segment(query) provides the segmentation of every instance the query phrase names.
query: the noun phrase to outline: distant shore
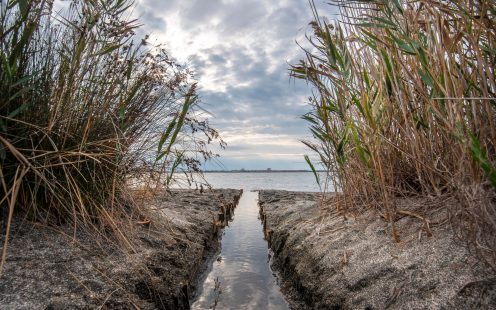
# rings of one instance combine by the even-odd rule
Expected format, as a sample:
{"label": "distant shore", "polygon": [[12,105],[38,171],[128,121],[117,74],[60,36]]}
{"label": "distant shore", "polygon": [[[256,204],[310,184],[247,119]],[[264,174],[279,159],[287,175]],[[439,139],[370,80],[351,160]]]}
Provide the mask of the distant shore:
{"label": "distant shore", "polygon": [[[312,173],[312,171],[308,170],[271,170],[273,169],[267,170],[247,170],[244,169],[240,170],[207,170],[203,172],[206,173],[299,173],[303,172],[308,173]],[[324,173],[326,172],[323,170],[318,170],[315,172]]]}

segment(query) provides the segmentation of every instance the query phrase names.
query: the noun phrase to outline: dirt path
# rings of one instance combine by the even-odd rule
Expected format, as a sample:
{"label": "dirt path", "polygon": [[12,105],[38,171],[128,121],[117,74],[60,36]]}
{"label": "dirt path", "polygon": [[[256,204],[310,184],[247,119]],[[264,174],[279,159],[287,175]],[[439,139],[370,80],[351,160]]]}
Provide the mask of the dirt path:
{"label": "dirt path", "polygon": [[[395,243],[390,236],[387,224],[371,211],[356,219],[336,214],[335,209],[331,207],[324,209],[319,207],[317,194],[276,191],[260,191],[261,212],[267,238],[274,253],[274,267],[283,277],[283,291],[291,296],[293,309],[496,309],[496,283],[492,274],[473,258],[453,237],[450,227],[442,222],[442,214],[438,214],[439,225],[431,225],[432,237],[428,237],[422,221],[408,215],[398,220],[398,228],[401,233],[401,243]],[[408,210],[408,203],[403,202],[403,210]]]}
{"label": "dirt path", "polygon": [[5,272],[0,281],[0,309],[115,309],[188,309],[190,296],[194,293],[199,275],[205,267],[205,263],[217,250],[220,233],[227,217],[233,210],[241,194],[241,190],[218,190],[202,193],[187,190],[161,196],[151,202],[156,209],[154,221],[162,225],[137,224],[132,239],[136,251],[131,254],[124,254],[104,241],[77,231],[77,244],[72,237],[72,227],[61,227],[59,233],[45,227],[34,225],[17,220],[13,229],[13,237],[10,243]]}

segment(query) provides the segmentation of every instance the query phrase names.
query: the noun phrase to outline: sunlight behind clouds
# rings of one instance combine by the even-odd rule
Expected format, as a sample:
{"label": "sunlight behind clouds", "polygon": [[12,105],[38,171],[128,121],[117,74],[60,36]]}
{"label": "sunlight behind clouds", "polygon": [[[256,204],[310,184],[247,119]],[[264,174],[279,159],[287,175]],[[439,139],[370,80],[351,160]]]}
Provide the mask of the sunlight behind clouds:
{"label": "sunlight behind clouds", "polygon": [[[304,42],[305,33],[309,31],[308,24],[312,19],[311,11],[306,0],[267,1],[263,0],[173,0],[169,1],[153,0],[139,0],[134,13],[144,25],[142,32],[150,34],[150,43],[164,43],[173,56],[193,69],[200,86],[200,94],[207,110],[215,117],[211,121],[228,144],[227,150],[222,152],[221,160],[227,169],[252,168],[255,161],[269,161],[277,157],[280,165],[286,169],[307,169],[302,156],[308,152],[299,140],[309,137],[308,125],[299,117],[307,112],[306,100],[311,91],[303,82],[290,80],[288,73],[289,64],[296,63],[304,54],[295,42]],[[333,9],[321,1],[316,1],[317,6],[323,8],[328,12]]]}

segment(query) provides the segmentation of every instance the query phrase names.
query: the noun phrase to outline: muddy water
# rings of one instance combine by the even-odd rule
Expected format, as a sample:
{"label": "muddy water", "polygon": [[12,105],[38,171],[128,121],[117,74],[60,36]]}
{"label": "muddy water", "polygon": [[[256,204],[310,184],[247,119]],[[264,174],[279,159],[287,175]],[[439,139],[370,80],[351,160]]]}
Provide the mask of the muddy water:
{"label": "muddy water", "polygon": [[236,209],[234,219],[225,230],[222,239],[222,247],[219,257],[214,262],[199,292],[199,296],[193,304],[191,309],[289,309],[288,305],[277,284],[277,280],[270,268],[267,244],[263,237],[263,232],[258,215],[258,192],[245,191],[242,196]]}

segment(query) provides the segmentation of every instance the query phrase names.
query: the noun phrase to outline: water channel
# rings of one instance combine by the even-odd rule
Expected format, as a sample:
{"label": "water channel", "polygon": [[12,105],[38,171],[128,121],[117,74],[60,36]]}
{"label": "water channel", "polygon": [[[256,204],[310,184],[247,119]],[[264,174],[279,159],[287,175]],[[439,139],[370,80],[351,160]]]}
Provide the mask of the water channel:
{"label": "water channel", "polygon": [[196,300],[192,305],[192,309],[289,309],[288,305],[280,291],[277,280],[270,267],[268,247],[264,238],[262,226],[258,216],[259,212],[258,203],[258,192],[245,191],[242,196],[235,211],[234,219],[225,230],[221,242],[221,252],[208,273]]}

